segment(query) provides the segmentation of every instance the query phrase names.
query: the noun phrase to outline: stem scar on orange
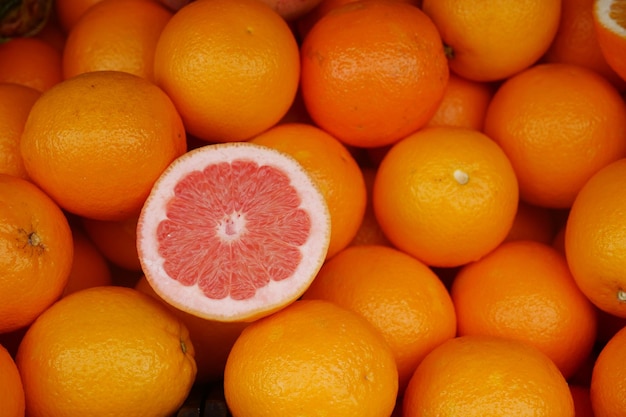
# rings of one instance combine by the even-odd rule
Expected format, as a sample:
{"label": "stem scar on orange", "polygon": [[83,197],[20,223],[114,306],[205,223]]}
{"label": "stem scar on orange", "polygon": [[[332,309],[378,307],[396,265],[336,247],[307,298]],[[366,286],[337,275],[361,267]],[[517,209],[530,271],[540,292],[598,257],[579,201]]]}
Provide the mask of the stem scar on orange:
{"label": "stem scar on orange", "polygon": [[309,286],[325,259],[330,239],[330,217],[325,198],[304,168],[289,155],[264,146],[243,142],[209,145],[194,149],[173,162],[157,181],[140,214],[137,229],[138,253],[146,278],[159,296],[177,308],[207,319],[222,321],[241,321],[255,319],[275,311],[296,300]]}

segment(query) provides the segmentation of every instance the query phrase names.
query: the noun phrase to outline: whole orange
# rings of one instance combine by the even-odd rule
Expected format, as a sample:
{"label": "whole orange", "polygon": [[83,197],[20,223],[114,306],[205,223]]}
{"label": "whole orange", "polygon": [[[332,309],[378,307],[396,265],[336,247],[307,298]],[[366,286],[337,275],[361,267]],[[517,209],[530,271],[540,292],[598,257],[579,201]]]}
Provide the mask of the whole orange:
{"label": "whole orange", "polygon": [[34,417],[54,415],[58,417],[88,415],[170,416],[183,403],[192,386],[196,372],[194,352],[186,327],[168,310],[156,300],[134,289],[112,286],[90,288],[76,292],[60,300],[39,316],[24,335],[16,356],[16,362],[22,378],[28,415]]}
{"label": "whole orange", "polygon": [[184,121],[187,131],[197,137],[210,142],[226,142],[246,140],[276,124],[288,110],[296,95],[300,73],[298,46],[294,36],[284,19],[266,4],[257,0],[201,0],[193,2],[179,10],[165,26],[158,41],[154,61],[155,80],[168,94],[176,105]]}
{"label": "whole orange", "polygon": [[461,336],[445,342],[429,353],[416,370],[404,395],[403,404],[403,417],[423,417],[437,415],[450,415],[472,417],[495,415],[502,417],[532,416],[537,417],[574,417],[573,401],[567,382],[553,362],[536,348],[518,341],[490,336]]}
{"label": "whole orange", "polygon": [[541,64],[528,69],[508,79],[496,92],[490,103],[486,116],[484,132],[500,145],[513,164],[519,182],[521,199],[531,204],[554,208],[569,208],[579,190],[592,174],[609,163],[626,156],[626,104],[613,85],[592,70],[569,64]]}
{"label": "whole orange", "polygon": [[443,96],[449,73],[439,32],[430,19],[418,7],[399,1],[357,1],[335,8],[326,14],[313,26],[304,39],[301,48],[302,75],[300,84],[305,105],[314,122],[347,144],[359,147],[375,147],[393,143],[424,126],[435,112]]}
{"label": "whole orange", "polygon": [[227,403],[233,415],[240,417],[267,417],[305,415],[319,415],[375,417],[392,415],[398,390],[397,381],[398,376],[392,352],[381,334],[364,318],[358,314],[329,302],[320,300],[300,300],[271,315],[255,321],[245,328],[233,346],[227,361],[224,376],[224,392]]}
{"label": "whole orange", "polygon": [[0,44],[0,82],[9,82],[27,86],[42,92],[47,90],[62,80],[62,53],[41,39],[29,37],[11,39],[10,41]]}
{"label": "whole orange", "polygon": [[110,70],[125,71],[153,81],[153,61],[157,42],[163,28],[174,13],[154,0],[103,0],[87,10],[81,18],[72,28],[67,37],[63,54],[63,74],[66,79],[85,72],[101,70]]}
{"label": "whole orange", "polygon": [[39,91],[27,86],[11,83],[0,83],[0,172],[27,179],[28,176],[22,160],[20,149],[20,144],[22,132],[29,113],[33,105],[40,95]]}
{"label": "whole orange", "polygon": [[362,315],[382,334],[393,352],[398,370],[400,392],[404,390],[411,376],[423,358],[435,347],[456,335],[456,316],[454,307],[448,291],[433,271],[420,261],[403,252],[389,247],[373,245],[363,245],[346,248],[324,264],[310,287],[303,295],[303,299],[320,299],[329,301]]}
{"label": "whole orange", "polygon": [[373,167],[362,167],[361,169],[366,188],[366,205],[365,210],[361,224],[349,246],[366,245],[377,245],[392,246],[388,239],[384,234],[379,224],[374,211],[372,194],[377,170]]}
{"label": "whole orange", "polygon": [[623,220],[623,214],[626,209],[626,197],[622,191],[624,174],[626,176],[626,159],[621,159],[602,169],[592,176],[579,192],[570,211],[565,230],[565,252],[568,264],[573,276],[583,293],[599,308],[613,315],[626,318],[626,278],[622,272],[626,267],[626,255],[622,248],[626,248],[626,226]]}
{"label": "whole orange", "polygon": [[48,193],[65,210],[84,217],[105,220],[115,220],[127,218],[138,213],[154,182],[166,167],[186,150],[185,131],[180,117],[173,103],[161,89],[143,78],[127,73],[115,71],[96,71],[82,74],[62,82],[42,95],[33,106],[25,125],[21,140],[21,152],[27,172],[32,180]]}
{"label": "whole orange", "polygon": [[503,0],[476,2],[472,0],[423,0],[422,9],[434,21],[446,46],[450,69],[457,74],[469,79],[479,81],[493,81],[505,79],[535,64],[548,49],[557,31],[560,22],[561,0],[520,0],[513,2]]}
{"label": "whole orange", "polygon": [[528,240],[522,240],[503,244],[484,257],[461,268],[452,283],[451,294],[458,317],[458,335],[491,335],[514,339],[533,345],[549,357],[557,366],[565,377],[569,378],[577,371],[592,352],[595,341],[597,325],[596,309],[576,285],[563,255],[547,244]]}
{"label": "whole orange", "polygon": [[72,265],[73,253],[72,235],[67,219],[57,204],[53,201],[41,190],[30,182],[7,174],[0,174],[0,262],[0,310],[0,333],[16,330],[30,324],[45,310],[59,298],[67,282]]}
{"label": "whole orange", "polygon": [[612,417],[619,416],[626,408],[626,388],[623,382],[626,378],[626,361],[624,357],[626,350],[626,328],[622,328],[604,345],[597,358],[593,367],[590,388],[590,397],[592,407],[595,417]]}
{"label": "whole orange", "polygon": [[432,127],[422,129],[395,144],[386,154],[380,164],[374,184],[373,199],[375,213],[381,228],[393,245],[432,266],[447,267],[458,266],[478,259],[494,249],[505,239],[513,223],[518,205],[518,186],[513,168],[504,152],[491,138],[474,129],[451,127]]}
{"label": "whole orange", "polygon": [[25,413],[25,399],[24,392],[19,371],[15,363],[13,358],[4,346],[0,345],[0,388],[0,402],[2,405],[2,417],[24,417]]}
{"label": "whole orange", "polygon": [[355,236],[364,216],[367,197],[364,179],[358,164],[347,148],[337,139],[323,130],[313,125],[298,123],[288,123],[275,126],[250,140],[250,142],[269,147],[287,153],[297,160],[315,181],[324,196],[328,206],[331,218],[331,231],[327,258],[331,257],[347,246]]}

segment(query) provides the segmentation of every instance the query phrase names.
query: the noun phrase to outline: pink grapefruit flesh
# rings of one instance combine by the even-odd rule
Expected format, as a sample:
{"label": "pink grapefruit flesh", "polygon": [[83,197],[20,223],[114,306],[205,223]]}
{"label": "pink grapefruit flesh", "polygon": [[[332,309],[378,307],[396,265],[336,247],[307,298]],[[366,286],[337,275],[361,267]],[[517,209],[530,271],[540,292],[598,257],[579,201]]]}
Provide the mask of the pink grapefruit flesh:
{"label": "pink grapefruit flesh", "polygon": [[277,310],[296,300],[309,286],[325,259],[330,236],[330,218],[324,197],[309,176],[295,159],[281,152],[259,145],[248,143],[225,143],[203,146],[187,153],[174,161],[155,183],[140,215],[137,228],[137,248],[143,271],[154,291],[167,302],[182,310],[207,319],[225,321],[254,320]]}

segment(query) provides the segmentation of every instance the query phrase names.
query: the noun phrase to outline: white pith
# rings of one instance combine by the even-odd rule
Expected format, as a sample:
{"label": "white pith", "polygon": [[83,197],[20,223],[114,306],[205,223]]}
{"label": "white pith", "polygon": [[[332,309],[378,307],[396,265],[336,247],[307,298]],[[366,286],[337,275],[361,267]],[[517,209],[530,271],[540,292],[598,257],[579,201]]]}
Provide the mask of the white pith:
{"label": "white pith", "polygon": [[610,18],[610,11],[613,0],[599,0],[595,2],[594,8],[594,12],[600,21],[606,28],[622,37],[626,37],[626,29],[617,24],[614,20]]}

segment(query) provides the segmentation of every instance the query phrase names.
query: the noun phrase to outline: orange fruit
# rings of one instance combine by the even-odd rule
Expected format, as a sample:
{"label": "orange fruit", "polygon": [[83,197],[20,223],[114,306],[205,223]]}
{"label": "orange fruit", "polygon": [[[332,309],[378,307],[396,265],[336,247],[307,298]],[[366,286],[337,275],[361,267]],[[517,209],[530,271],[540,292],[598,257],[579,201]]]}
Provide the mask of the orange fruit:
{"label": "orange fruit", "polygon": [[9,353],[4,346],[0,345],[0,385],[3,389],[0,389],[0,402],[3,408],[2,417],[24,417],[25,413],[25,397],[20,374],[12,356]]}
{"label": "orange fruit", "polygon": [[363,167],[361,169],[366,188],[366,206],[362,221],[356,233],[349,246],[368,245],[375,245],[392,246],[388,239],[384,234],[379,224],[374,211],[372,194],[377,170],[371,167]]}
{"label": "orange fruit", "polygon": [[308,287],[326,258],[329,242],[331,220],[325,199],[314,180],[296,160],[287,154],[261,145],[241,142],[209,145],[195,149],[174,161],[157,181],[140,214],[137,229],[137,244],[140,261],[147,280],[159,296],[177,308],[206,319],[222,321],[250,321],[279,310],[297,299]]}
{"label": "orange fruit", "polygon": [[455,126],[482,130],[487,109],[490,101],[495,89],[492,85],[482,82],[468,80],[453,73],[451,73],[442,100],[433,116],[425,126]]}
{"label": "orange fruit", "polygon": [[185,325],[189,332],[189,337],[194,347],[197,370],[195,381],[196,385],[220,382],[223,377],[226,360],[234,343],[248,323],[244,322],[222,322],[204,319],[175,308],[166,302],[157,295],[144,277],[140,277],[134,288],[151,296],[160,301],[174,313]]}
{"label": "orange fruit", "polygon": [[534,347],[518,341],[490,336],[461,336],[445,342],[429,353],[416,370],[404,395],[403,417],[420,417],[445,413],[470,417],[493,415],[504,417],[525,416],[546,417],[574,417],[574,406],[567,382],[551,360]]}
{"label": "orange fruit", "polygon": [[103,70],[111,70],[122,71],[153,80],[153,61],[157,42],[163,28],[173,14],[168,8],[153,0],[103,0],[89,9],[73,27],[67,37],[63,54],[63,74],[66,79],[85,72]]}
{"label": "orange fruit", "polygon": [[72,227],[73,247],[73,260],[67,283],[64,288],[62,295],[63,297],[83,289],[98,286],[112,285],[112,275],[107,261],[90,239],[85,234],[80,228]]}
{"label": "orange fruit", "polygon": [[553,213],[550,209],[529,204],[520,200],[513,224],[505,240],[506,241],[531,240],[551,245],[557,232],[556,224]]}
{"label": "orange fruit", "polygon": [[54,0],[55,10],[60,24],[65,31],[69,32],[71,29],[85,12],[94,5],[103,0]]}
{"label": "orange fruit", "polygon": [[22,159],[20,148],[21,135],[28,115],[34,103],[39,97],[41,93],[33,88],[22,85],[10,83],[0,83],[0,173],[8,174],[26,179],[28,178]]}
{"label": "orange fruit", "polygon": [[28,329],[18,349],[16,361],[22,377],[29,417],[54,415],[59,417],[85,415],[108,415],[169,416],[182,404],[190,390],[196,373],[193,348],[186,327],[164,306],[152,298],[134,289],[111,286],[88,288],[65,297],[46,310]]}
{"label": "orange fruit", "polygon": [[333,256],[348,245],[355,236],[364,216],[367,197],[363,175],[355,159],[340,141],[323,130],[313,125],[294,123],[289,123],[276,126],[253,138],[249,142],[269,147],[288,154],[297,160],[313,179],[324,196],[328,206],[331,220],[330,242],[327,253],[328,258]]}
{"label": "orange fruit", "polygon": [[16,330],[29,324],[60,297],[71,269],[73,254],[72,235],[67,219],[59,207],[42,191],[31,183],[23,179],[5,174],[0,174],[0,223],[2,227],[0,233],[0,268],[3,272],[0,276],[0,333]]}
{"label": "orange fruit", "polygon": [[594,26],[593,7],[594,0],[564,0],[562,3],[561,18],[557,32],[550,47],[543,58],[544,62],[553,62],[579,65],[594,70],[603,76],[621,90],[626,89],[626,82],[620,78],[608,64],[601,51]]}
{"label": "orange fruit", "polygon": [[514,171],[507,157],[497,144],[487,136],[473,129],[452,127],[432,127],[422,129],[397,143],[387,152],[380,164],[374,184],[373,200],[375,213],[381,228],[394,246],[412,255],[431,266],[446,267],[458,266],[478,259],[494,249],[504,240],[512,225],[518,205],[518,187]]}
{"label": "orange fruit", "polygon": [[512,2],[504,0],[477,3],[472,0],[423,0],[422,9],[433,21],[437,27],[446,46],[451,71],[468,79],[479,81],[493,81],[505,79],[535,64],[548,49],[557,31],[560,22],[561,0],[525,0]]}
{"label": "orange fruit", "polygon": [[376,147],[391,144],[424,126],[433,115],[443,96],[449,73],[439,33],[430,19],[418,7],[398,1],[374,1],[354,2],[334,9],[322,17],[311,29],[302,42],[301,51],[302,74],[300,83],[306,108],[315,123],[348,145],[360,147]]}
{"label": "orange fruit", "polygon": [[400,392],[405,388],[411,376],[422,359],[435,347],[456,335],[456,317],[454,307],[448,291],[434,272],[421,262],[407,254],[396,249],[383,246],[370,245],[346,248],[324,264],[312,284],[304,294],[302,299],[320,299],[329,301],[362,315],[382,334],[393,352],[398,370]]}
{"label": "orange fruit", "polygon": [[326,301],[318,300],[301,300],[274,314],[250,324],[242,333],[235,343],[227,360],[224,378],[224,394],[232,414],[241,417],[253,416],[258,417],[291,416],[306,414],[346,416],[378,417],[391,415],[397,396],[397,372],[392,354],[383,337],[364,318],[353,312]]}
{"label": "orange fruit", "polygon": [[175,103],[183,119],[188,133],[210,142],[226,142],[246,140],[274,125],[284,116],[293,102],[298,86],[300,71],[298,44],[291,30],[283,18],[266,4],[257,0],[202,0],[190,3],[175,14],[165,26],[157,43],[154,62],[155,80],[165,90]]}
{"label": "orange fruit", "polygon": [[608,417],[619,416],[626,407],[626,388],[623,383],[626,378],[626,362],[624,356],[624,352],[626,352],[626,326],[616,333],[604,346],[600,352],[595,362],[592,372],[590,387],[590,395],[592,407],[595,417]]}
{"label": "orange fruit", "polygon": [[617,316],[626,318],[626,278],[622,272],[626,267],[626,257],[622,248],[626,248],[626,226],[623,221],[623,214],[626,209],[626,198],[622,191],[622,179],[626,172],[626,159],[621,159],[602,169],[592,176],[579,192],[570,212],[565,229],[565,251],[569,267],[575,280],[584,294],[600,309]]}
{"label": "orange fruit", "polygon": [[181,119],[169,97],[159,88],[141,77],[118,71],[99,71],[82,74],[64,81],[44,93],[33,106],[25,125],[21,141],[21,152],[27,172],[32,180],[51,196],[65,210],[83,217],[105,220],[122,220],[138,213],[153,183],[170,162],[186,150],[185,132]]}
{"label": "orange fruit", "polygon": [[542,64],[533,67],[507,80],[496,92],[489,106],[483,131],[499,144],[508,156],[515,169],[519,183],[521,199],[531,204],[554,208],[569,208],[579,190],[592,174],[609,163],[626,155],[626,104],[614,87],[597,73],[582,67],[569,64]]}
{"label": "orange fruit", "polygon": [[125,219],[116,221],[105,221],[86,218],[81,218],[81,223],[84,228],[85,232],[102,255],[111,263],[121,268],[131,271],[141,271],[141,266],[137,252],[136,239],[136,231],[138,218],[138,214]]}
{"label": "orange fruit", "polygon": [[533,345],[553,360],[564,376],[568,378],[577,371],[591,353],[595,342],[597,323],[596,309],[578,288],[569,270],[565,257],[547,244],[528,240],[510,242],[503,244],[481,259],[465,266],[459,271],[452,284],[451,295],[458,318],[458,335],[490,335],[514,339]]}
{"label": "orange fruit", "polygon": [[593,20],[599,45],[603,55],[610,67],[624,80],[626,80],[626,8],[623,0],[594,0],[593,5]]}
{"label": "orange fruit", "polygon": [[61,52],[39,38],[27,37],[29,38],[15,38],[0,44],[0,83],[14,83],[27,86],[42,92],[47,90],[62,80],[62,56]]}

